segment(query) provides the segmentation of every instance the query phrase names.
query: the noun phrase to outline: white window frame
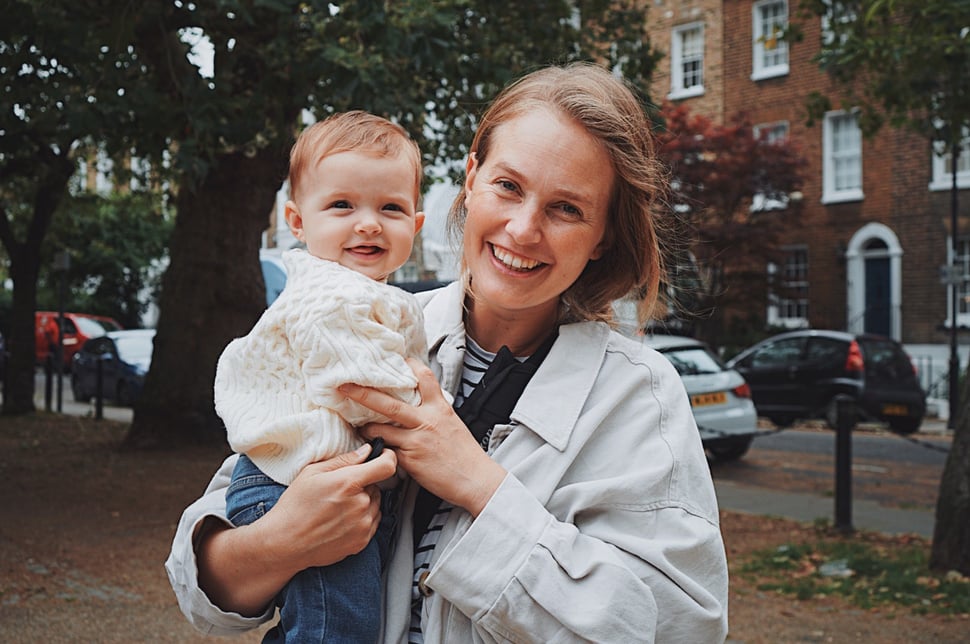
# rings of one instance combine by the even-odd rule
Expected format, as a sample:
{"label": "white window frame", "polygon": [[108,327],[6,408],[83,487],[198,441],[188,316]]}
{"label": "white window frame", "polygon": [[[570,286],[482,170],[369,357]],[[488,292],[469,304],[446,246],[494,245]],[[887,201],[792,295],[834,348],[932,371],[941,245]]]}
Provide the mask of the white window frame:
{"label": "white window frame", "polygon": [[[809,269],[808,254],[808,247],[804,245],[797,245],[782,249],[786,252],[783,267],[771,262],[768,266],[769,283],[774,285],[799,288],[804,297],[791,298],[779,296],[773,289],[769,296],[769,304],[767,314],[767,321],[769,325],[792,329],[799,328],[805,328],[809,327],[808,312],[809,305],[808,290],[809,285],[808,274]],[[802,268],[794,275],[787,274],[792,265]],[[790,315],[791,309],[797,309],[802,311],[805,315]],[[802,262],[793,264],[792,259],[802,258]]]}
{"label": "white window frame", "polygon": [[[958,240],[959,248],[955,257],[952,245],[952,234],[948,234],[947,239],[947,253],[948,265],[962,267],[961,273],[964,277],[964,281],[956,285],[958,306],[956,320],[958,328],[965,327],[970,327],[970,235],[965,234],[960,236]],[[952,285],[946,285],[947,309],[947,315],[943,325],[948,330],[951,326],[952,315],[954,303]]]}
{"label": "white window frame", "polygon": [[[949,190],[952,188],[951,161],[951,153],[939,154],[945,148],[939,143],[935,143],[933,147],[932,160],[932,179],[928,189],[935,191]],[[970,130],[964,127],[964,136],[958,161],[957,182],[958,189],[970,188]]]}
{"label": "white window frame", "polygon": [[[856,115],[846,111],[833,111],[825,114],[823,126],[823,193],[821,201],[824,204],[863,200],[864,196],[863,189],[863,173],[862,136]],[[849,163],[856,159],[858,180],[858,185],[840,186],[837,165]],[[849,148],[843,147],[846,142],[844,138],[836,136],[836,123],[855,123],[854,136],[855,147]]]}
{"label": "white window frame", "polygon": [[[752,131],[755,138],[760,139],[762,132],[766,132],[764,143],[771,144],[788,140],[790,129],[789,121],[777,121],[773,122],[754,125]],[[751,212],[757,212],[787,209],[790,199],[787,195],[781,199],[767,198],[763,193],[757,193],[752,197]]]}
{"label": "white window frame", "polygon": [[[778,37],[779,31],[787,29],[788,23],[788,5],[787,0],[760,0],[752,5],[752,33],[753,61],[752,80],[760,80],[789,74],[789,61],[788,42]],[[775,21],[770,25],[773,33],[766,33],[768,26],[763,18],[763,11],[774,6],[780,7],[782,11],[780,21]],[[784,60],[767,63],[765,59],[770,52],[782,55]],[[773,42],[773,46],[768,45]]]}
{"label": "white window frame", "polygon": [[[674,27],[671,36],[671,66],[670,70],[671,88],[668,98],[677,99],[699,96],[704,94],[704,60],[705,38],[703,22],[693,22]],[[686,88],[684,63],[699,59],[700,68],[700,83]],[[696,32],[700,45],[700,52],[684,52],[684,41],[687,34]]]}

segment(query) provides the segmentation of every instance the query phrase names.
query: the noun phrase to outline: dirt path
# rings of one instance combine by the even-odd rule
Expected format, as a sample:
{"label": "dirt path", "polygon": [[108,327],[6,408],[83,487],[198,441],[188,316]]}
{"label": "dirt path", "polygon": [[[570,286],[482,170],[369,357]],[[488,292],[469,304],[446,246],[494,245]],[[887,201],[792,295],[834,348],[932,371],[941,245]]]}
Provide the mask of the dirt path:
{"label": "dirt path", "polygon": [[[119,453],[116,449],[125,428],[121,423],[40,415],[22,419],[0,418],[0,476],[4,493],[0,511],[0,642],[186,642],[227,641],[198,635],[180,615],[162,566],[180,512],[202,489],[224,454],[218,450],[186,450],[175,452]],[[860,611],[835,600],[796,601],[758,592],[753,583],[736,574],[732,577],[730,642],[777,644],[789,642],[967,642],[968,620],[915,616],[906,611]],[[724,512],[723,531],[732,563],[751,550],[812,537],[809,528],[790,522]],[[235,641],[259,642],[258,633]]]}

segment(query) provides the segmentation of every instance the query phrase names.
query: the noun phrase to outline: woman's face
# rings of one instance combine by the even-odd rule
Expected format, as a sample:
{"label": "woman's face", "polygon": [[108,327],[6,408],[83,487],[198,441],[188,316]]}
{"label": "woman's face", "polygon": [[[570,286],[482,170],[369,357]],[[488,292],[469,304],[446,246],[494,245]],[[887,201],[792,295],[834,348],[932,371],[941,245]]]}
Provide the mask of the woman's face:
{"label": "woman's face", "polygon": [[468,160],[465,186],[467,215],[463,238],[465,263],[472,277],[475,313],[484,311],[507,318],[523,314],[555,318],[560,295],[579,277],[588,261],[599,258],[603,251],[611,191],[615,176],[607,152],[598,141],[573,120],[550,108],[534,110],[503,123],[493,131],[487,157],[481,161],[473,156]]}

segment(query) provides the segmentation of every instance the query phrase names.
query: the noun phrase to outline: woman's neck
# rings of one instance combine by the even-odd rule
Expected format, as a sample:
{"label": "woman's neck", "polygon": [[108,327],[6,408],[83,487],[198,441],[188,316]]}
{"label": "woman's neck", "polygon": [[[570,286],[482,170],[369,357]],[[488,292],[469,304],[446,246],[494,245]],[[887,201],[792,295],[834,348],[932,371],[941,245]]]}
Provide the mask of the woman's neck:
{"label": "woman's neck", "polygon": [[488,310],[483,306],[477,306],[470,297],[467,303],[465,324],[466,332],[479,346],[487,351],[495,353],[504,345],[517,357],[529,356],[536,350],[557,326],[558,311],[554,309],[537,312],[518,312],[506,314]]}

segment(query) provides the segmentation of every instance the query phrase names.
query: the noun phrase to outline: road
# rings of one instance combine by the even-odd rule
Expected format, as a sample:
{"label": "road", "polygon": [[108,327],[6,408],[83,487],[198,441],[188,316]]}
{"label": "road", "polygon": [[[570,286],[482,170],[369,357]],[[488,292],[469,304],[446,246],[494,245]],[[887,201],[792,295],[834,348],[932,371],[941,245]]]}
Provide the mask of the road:
{"label": "road", "polygon": [[[944,450],[949,448],[949,440],[943,437],[919,435],[912,440],[886,432],[874,434],[856,431],[852,436],[852,458],[880,460],[890,462],[942,466],[947,458]],[[831,431],[809,431],[787,430],[757,437],[752,447],[758,449],[818,454],[834,454],[835,446],[835,433]]]}

